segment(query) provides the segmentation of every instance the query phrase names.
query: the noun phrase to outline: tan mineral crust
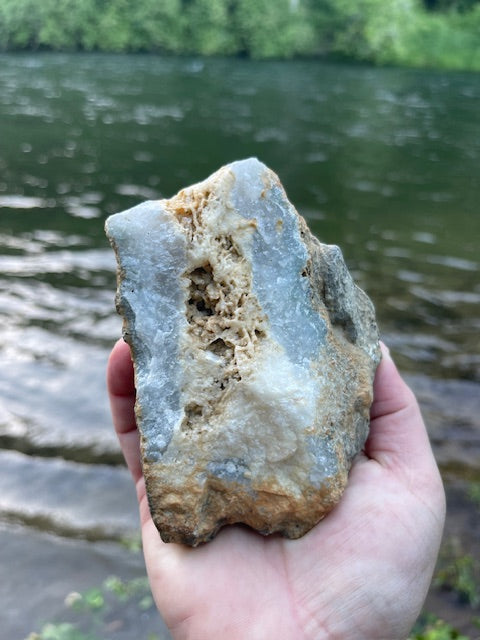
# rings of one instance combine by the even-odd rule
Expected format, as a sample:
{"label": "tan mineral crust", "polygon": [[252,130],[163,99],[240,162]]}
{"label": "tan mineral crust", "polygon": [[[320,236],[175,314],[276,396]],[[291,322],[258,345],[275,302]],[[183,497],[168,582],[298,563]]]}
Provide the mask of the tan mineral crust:
{"label": "tan mineral crust", "polygon": [[137,421],[141,435],[142,459],[151,514],[163,540],[195,546],[213,538],[223,525],[242,522],[264,535],[276,532],[294,539],[306,533],[336,505],[344,490],[353,458],[362,449],[368,434],[373,378],[380,356],[374,309],[368,297],[354,284],[338,247],[319,243],[289,201],[277,176],[255,158],[228,164],[201,183],[185,188],[169,200],[151,201],[110,217],[105,227],[118,261],[117,309],[124,319],[124,338],[131,348],[135,371]]}

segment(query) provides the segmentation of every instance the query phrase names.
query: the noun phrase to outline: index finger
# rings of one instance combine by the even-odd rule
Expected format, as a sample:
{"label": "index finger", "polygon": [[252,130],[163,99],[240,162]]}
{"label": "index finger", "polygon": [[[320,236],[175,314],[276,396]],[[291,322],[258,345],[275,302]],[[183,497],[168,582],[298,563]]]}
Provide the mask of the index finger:
{"label": "index finger", "polygon": [[142,475],[140,456],[140,446],[134,408],[135,402],[135,391],[133,366],[128,345],[121,339],[115,345],[110,355],[107,367],[107,385],[113,422],[126,462],[136,483]]}
{"label": "index finger", "polygon": [[129,346],[120,338],[115,345],[110,355],[107,370],[107,383],[109,395],[116,397],[128,397],[135,396],[135,389],[133,375],[133,364],[131,359]]}

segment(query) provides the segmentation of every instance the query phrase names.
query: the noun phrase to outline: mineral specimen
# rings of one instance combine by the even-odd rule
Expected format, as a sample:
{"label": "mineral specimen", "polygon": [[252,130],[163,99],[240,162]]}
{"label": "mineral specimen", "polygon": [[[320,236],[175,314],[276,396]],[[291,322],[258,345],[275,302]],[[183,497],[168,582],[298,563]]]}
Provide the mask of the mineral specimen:
{"label": "mineral specimen", "polygon": [[293,539],[303,535],[331,510],[341,497],[354,456],[362,449],[368,433],[373,378],[380,356],[374,310],[369,298],[354,284],[338,247],[320,244],[291,205],[276,175],[255,158],[227,165],[199,184],[183,189],[173,199],[147,202],[107,219],[106,230],[118,260],[117,309],[124,319],[124,338],[131,347],[135,371],[137,420],[141,435],[143,466],[151,512],[162,539],[195,546],[212,538],[223,525],[243,522],[263,534],[278,532]]}

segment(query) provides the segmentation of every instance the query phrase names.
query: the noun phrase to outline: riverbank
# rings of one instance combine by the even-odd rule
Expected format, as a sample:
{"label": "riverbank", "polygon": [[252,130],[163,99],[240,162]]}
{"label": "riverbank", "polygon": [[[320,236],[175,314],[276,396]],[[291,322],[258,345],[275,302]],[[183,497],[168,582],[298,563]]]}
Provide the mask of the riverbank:
{"label": "riverbank", "polygon": [[[309,0],[282,0],[274,3],[268,0],[175,0],[165,3],[143,0],[130,5],[123,0],[101,3],[90,0],[49,0],[39,3],[34,0],[18,0],[0,5],[0,51],[30,51],[151,52],[174,55],[223,56],[241,56],[256,59],[289,59],[301,57],[313,57],[409,67],[480,71],[480,4],[473,1],[436,3],[417,0],[363,0],[353,3],[340,0],[324,0],[320,3]],[[427,8],[439,4],[436,11]]]}

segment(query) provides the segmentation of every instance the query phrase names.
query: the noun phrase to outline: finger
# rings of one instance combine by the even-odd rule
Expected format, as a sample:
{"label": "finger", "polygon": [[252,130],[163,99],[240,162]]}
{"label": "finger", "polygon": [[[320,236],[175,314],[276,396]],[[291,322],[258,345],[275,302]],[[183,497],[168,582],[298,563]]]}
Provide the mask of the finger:
{"label": "finger", "polygon": [[107,369],[107,385],[113,422],[125,459],[136,483],[142,475],[140,456],[140,445],[134,410],[135,398],[135,391],[133,371],[133,366],[128,345],[120,339],[115,345],[109,358]]}
{"label": "finger", "polygon": [[415,397],[410,389],[402,379],[393,361],[388,348],[382,341],[380,343],[382,354],[382,359],[377,370],[374,382],[374,398],[370,413],[372,420],[385,415],[390,415],[402,410],[411,405],[416,403]]}
{"label": "finger", "polygon": [[419,465],[432,465],[432,453],[427,433],[416,398],[411,390],[401,377],[394,363],[386,346],[382,344],[382,359],[376,373],[374,384],[374,399],[371,409],[371,419],[370,434],[366,444],[365,451],[368,456],[376,460],[385,466],[404,466],[412,469]]}
{"label": "finger", "polygon": [[115,396],[122,397],[129,397],[135,394],[135,389],[133,375],[133,364],[131,358],[129,346],[120,338],[116,343],[110,355],[107,370],[107,382],[109,393]]}

